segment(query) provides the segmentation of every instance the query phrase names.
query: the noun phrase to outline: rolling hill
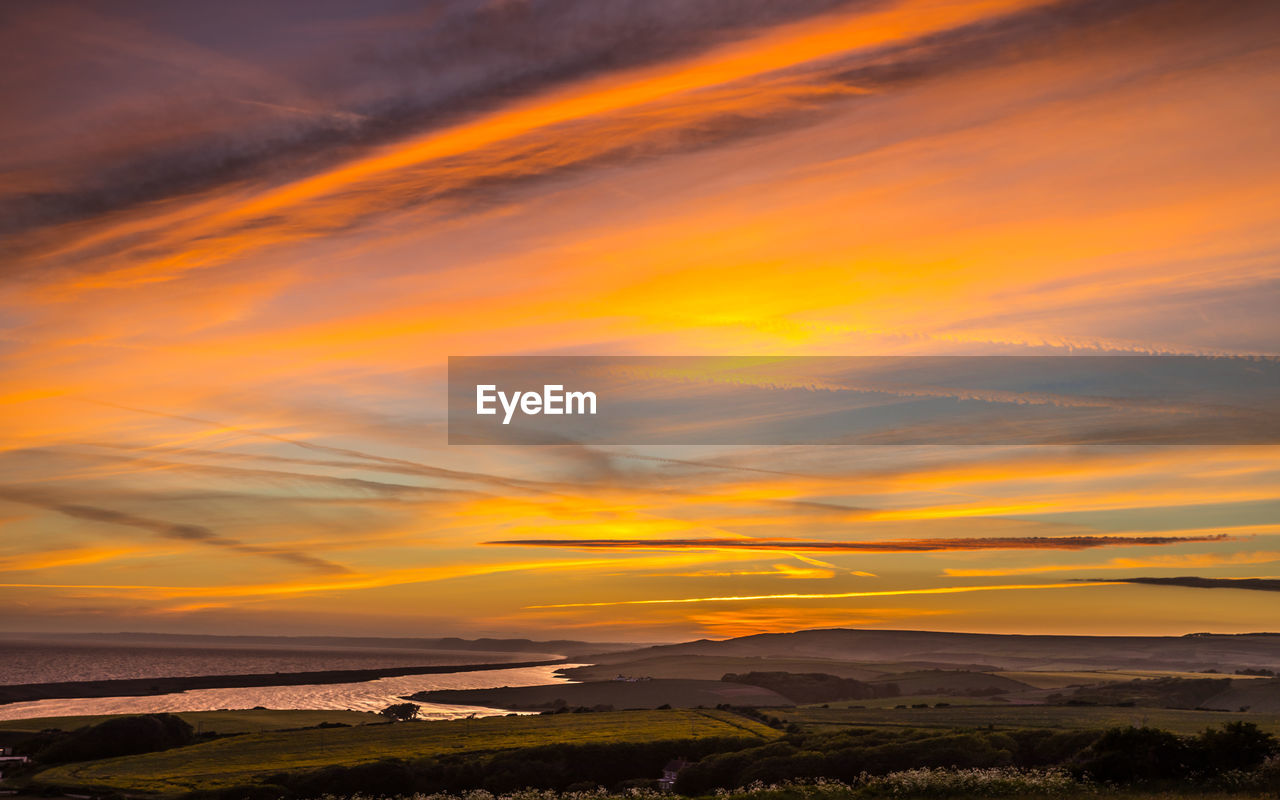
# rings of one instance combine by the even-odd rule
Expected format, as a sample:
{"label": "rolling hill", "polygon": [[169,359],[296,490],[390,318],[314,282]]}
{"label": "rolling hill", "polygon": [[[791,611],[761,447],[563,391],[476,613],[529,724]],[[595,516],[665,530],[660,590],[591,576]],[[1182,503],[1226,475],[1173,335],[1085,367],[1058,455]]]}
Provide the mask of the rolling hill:
{"label": "rolling hill", "polygon": [[599,654],[588,659],[599,665],[633,664],[643,660],[678,657],[824,660],[867,663],[911,662],[972,669],[1063,670],[1135,669],[1201,672],[1212,668],[1226,673],[1242,668],[1273,667],[1280,664],[1280,633],[1228,634],[1194,634],[1174,637],[1020,635],[953,633],[895,630],[827,629],[774,634],[762,634],[718,641],[704,640]]}

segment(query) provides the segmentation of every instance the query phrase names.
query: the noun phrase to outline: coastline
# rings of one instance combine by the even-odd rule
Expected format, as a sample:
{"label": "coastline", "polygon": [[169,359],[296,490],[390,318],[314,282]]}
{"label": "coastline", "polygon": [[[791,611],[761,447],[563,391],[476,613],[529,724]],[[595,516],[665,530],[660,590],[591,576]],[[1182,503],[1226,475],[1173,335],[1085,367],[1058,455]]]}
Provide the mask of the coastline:
{"label": "coastline", "polygon": [[450,665],[294,672],[123,679],[4,685],[0,685],[0,706],[13,703],[43,700],[163,695],[183,692],[189,690],[352,683],[392,677],[535,667],[575,663],[565,658],[548,660]]}

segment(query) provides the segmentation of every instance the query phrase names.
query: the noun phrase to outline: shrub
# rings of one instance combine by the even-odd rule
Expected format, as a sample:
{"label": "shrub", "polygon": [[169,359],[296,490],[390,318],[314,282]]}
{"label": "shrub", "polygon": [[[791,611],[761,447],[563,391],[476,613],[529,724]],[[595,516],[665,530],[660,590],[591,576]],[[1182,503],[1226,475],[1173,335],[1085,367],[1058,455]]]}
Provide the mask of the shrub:
{"label": "shrub", "polygon": [[1198,745],[1205,763],[1206,771],[1211,773],[1231,771],[1249,771],[1258,768],[1277,748],[1276,737],[1259,729],[1255,723],[1242,721],[1224,723],[1219,730],[1207,729],[1198,737]]}
{"label": "shrub", "polygon": [[389,705],[377,712],[392,721],[408,721],[416,718],[420,710],[420,706],[416,704],[408,702],[404,703]]}
{"label": "shrub", "polygon": [[1144,727],[1140,728],[1114,728],[1107,731],[1084,753],[1078,767],[1086,774],[1096,780],[1108,783],[1126,783],[1159,780],[1183,780],[1190,774],[1194,753],[1180,737],[1163,730]]}

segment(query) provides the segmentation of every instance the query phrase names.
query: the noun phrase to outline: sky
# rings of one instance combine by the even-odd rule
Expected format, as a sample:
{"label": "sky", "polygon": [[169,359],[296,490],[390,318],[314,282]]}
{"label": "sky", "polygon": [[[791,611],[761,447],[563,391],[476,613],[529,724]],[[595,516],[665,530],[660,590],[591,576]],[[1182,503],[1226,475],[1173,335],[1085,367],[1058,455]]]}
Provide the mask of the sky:
{"label": "sky", "polygon": [[451,446],[447,443],[446,358],[467,355],[1164,355],[1280,359],[1280,130],[1280,6],[1247,0],[1220,4],[1166,0],[844,0],[365,2],[112,3],[20,0],[0,7],[0,599],[3,630],[515,636],[649,642],[825,627],[1158,635],[1275,630],[1280,604],[1280,448],[1273,445]]}

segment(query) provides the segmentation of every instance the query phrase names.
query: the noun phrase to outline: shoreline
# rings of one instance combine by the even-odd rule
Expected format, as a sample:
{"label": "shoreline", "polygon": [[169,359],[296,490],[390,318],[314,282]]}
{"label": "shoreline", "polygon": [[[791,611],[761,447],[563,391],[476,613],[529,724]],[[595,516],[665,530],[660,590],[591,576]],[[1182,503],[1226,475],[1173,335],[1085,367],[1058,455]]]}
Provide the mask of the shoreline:
{"label": "shoreline", "polygon": [[43,700],[164,695],[184,692],[188,690],[356,683],[391,677],[524,668],[576,663],[566,658],[549,660],[471,664],[296,672],[116,679],[46,683],[0,685],[0,705]]}

